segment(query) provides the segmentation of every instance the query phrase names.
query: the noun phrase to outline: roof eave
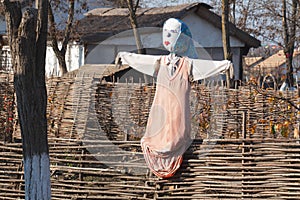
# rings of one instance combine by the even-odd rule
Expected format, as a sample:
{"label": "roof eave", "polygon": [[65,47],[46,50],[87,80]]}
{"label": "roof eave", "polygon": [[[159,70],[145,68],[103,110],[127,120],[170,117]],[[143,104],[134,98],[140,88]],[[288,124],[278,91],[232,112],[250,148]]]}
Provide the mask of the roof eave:
{"label": "roof eave", "polygon": [[[247,47],[253,47],[257,48],[257,47],[261,46],[261,41],[258,40],[247,33],[237,28],[234,24],[230,23],[229,22],[229,27],[230,35],[238,38],[242,41],[244,42]],[[205,7],[203,6],[198,6],[198,8],[195,12],[198,16],[206,20],[211,23],[218,28],[222,29],[222,21],[221,16],[219,16]]]}

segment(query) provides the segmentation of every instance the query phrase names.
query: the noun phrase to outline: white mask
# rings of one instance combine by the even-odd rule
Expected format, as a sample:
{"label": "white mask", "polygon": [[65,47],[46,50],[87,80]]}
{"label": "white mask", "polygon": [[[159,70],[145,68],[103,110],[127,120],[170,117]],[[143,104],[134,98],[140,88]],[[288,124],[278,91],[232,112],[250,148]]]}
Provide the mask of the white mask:
{"label": "white mask", "polygon": [[169,52],[174,53],[175,49],[175,46],[181,32],[181,23],[177,20],[173,18],[172,18],[168,20],[167,20],[164,25],[163,28],[163,44],[164,46]]}
{"label": "white mask", "polygon": [[180,56],[186,56],[192,58],[198,58],[198,56],[195,48],[193,42],[191,33],[189,29],[185,23],[180,20],[174,18],[170,18],[164,23],[163,30],[163,44],[166,49],[172,54],[176,54]]}

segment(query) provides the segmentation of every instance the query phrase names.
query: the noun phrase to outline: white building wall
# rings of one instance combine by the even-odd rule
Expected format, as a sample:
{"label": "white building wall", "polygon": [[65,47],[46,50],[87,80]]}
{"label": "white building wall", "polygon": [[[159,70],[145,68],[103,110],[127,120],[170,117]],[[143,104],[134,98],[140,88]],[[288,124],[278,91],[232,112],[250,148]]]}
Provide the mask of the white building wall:
{"label": "white building wall", "polygon": [[[84,65],[84,46],[76,43],[68,44],[68,48],[66,54],[66,59],[67,69],[68,71],[72,71],[77,69],[81,67],[80,66]],[[60,76],[60,73],[58,61],[52,48],[53,47],[47,46],[46,53],[46,64],[45,68],[46,74],[47,77],[54,76]],[[11,71],[12,73],[11,59],[10,50],[9,46],[3,46],[1,52],[0,70]]]}
{"label": "white building wall", "polygon": [[[192,33],[193,39],[203,47],[207,48],[216,47],[222,47],[222,33],[220,29],[216,27],[212,24],[199,17],[194,13],[191,13],[183,18],[182,21],[185,22],[190,29]],[[235,47],[243,47],[246,45],[235,37],[230,37],[230,46],[234,48]]]}
{"label": "white building wall", "polygon": [[13,72],[11,56],[10,51],[10,47],[8,46],[3,46],[1,50],[1,54],[0,57],[1,55],[0,64],[0,71]]}
{"label": "white building wall", "polygon": [[[132,30],[128,30],[113,36],[99,43],[89,44],[87,48],[87,56],[85,62],[87,64],[108,64],[114,62],[116,56],[118,52],[123,51],[131,52],[137,50],[135,39]],[[164,49],[162,42],[162,28],[152,27],[146,28],[138,28],[140,33],[143,46],[143,48],[160,49]]]}
{"label": "white building wall", "polygon": [[[77,69],[81,66],[84,65],[84,46],[76,43],[68,44],[68,48],[66,54],[66,61],[67,69],[68,71],[72,71]],[[48,46],[47,48],[46,59],[46,76],[60,76],[60,72],[58,60],[52,48],[53,47]]]}

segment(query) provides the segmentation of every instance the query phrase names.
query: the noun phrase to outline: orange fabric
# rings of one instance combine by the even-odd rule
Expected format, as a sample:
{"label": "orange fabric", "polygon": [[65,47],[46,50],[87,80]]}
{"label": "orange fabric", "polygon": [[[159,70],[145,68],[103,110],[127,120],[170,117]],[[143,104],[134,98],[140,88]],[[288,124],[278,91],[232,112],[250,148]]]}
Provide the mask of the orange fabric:
{"label": "orange fabric", "polygon": [[189,62],[184,58],[180,58],[177,69],[171,77],[166,66],[167,58],[163,55],[157,77],[157,83],[155,95],[149,116],[145,134],[141,141],[141,144],[146,162],[149,167],[156,176],[163,178],[167,178],[173,176],[180,166],[182,162],[182,156],[191,143],[190,130],[191,132],[190,109],[189,98],[190,94],[189,71]]}

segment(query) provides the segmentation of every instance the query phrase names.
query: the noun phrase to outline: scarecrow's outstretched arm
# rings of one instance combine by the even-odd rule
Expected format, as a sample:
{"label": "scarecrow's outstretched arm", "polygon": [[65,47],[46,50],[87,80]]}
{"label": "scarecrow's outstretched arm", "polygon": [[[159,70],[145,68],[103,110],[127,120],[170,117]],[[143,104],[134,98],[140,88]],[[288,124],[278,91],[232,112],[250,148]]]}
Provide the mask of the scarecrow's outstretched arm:
{"label": "scarecrow's outstretched arm", "polygon": [[155,73],[157,69],[158,66],[159,68],[160,60],[161,56],[148,55],[138,54],[126,52],[119,52],[116,58],[116,59],[115,63],[117,64],[121,62],[121,64],[127,64],[131,67],[143,73],[151,76],[155,76]]}
{"label": "scarecrow's outstretched arm", "polygon": [[230,65],[232,64],[231,62],[227,60],[217,61],[208,60],[194,59],[190,59],[190,63],[191,61],[193,79],[196,80],[204,79],[218,74],[225,71],[229,69]]}

